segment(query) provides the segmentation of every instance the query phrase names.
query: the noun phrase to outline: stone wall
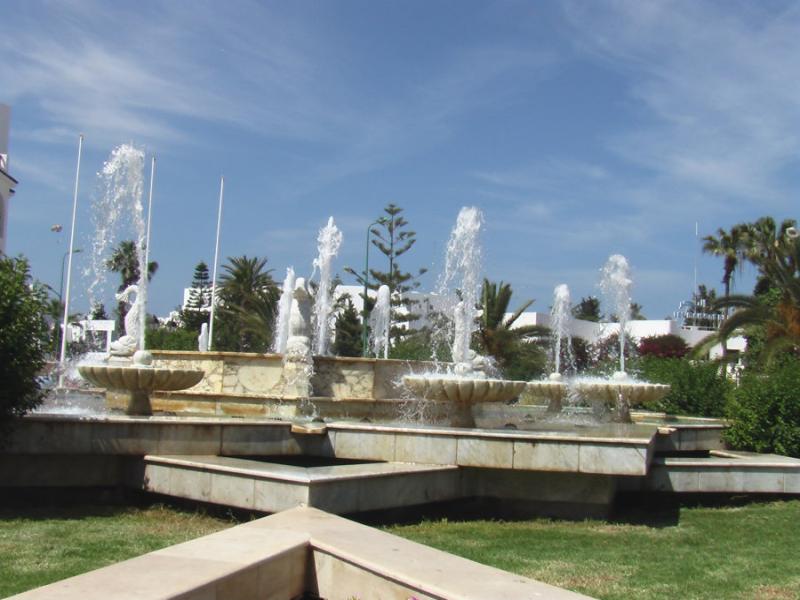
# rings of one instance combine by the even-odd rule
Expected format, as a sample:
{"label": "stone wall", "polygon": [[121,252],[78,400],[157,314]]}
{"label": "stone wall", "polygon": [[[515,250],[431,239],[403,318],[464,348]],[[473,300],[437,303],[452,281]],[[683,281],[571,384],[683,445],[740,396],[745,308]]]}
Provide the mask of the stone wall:
{"label": "stone wall", "polygon": [[[282,396],[282,356],[275,354],[216,352],[204,353],[154,350],[155,366],[163,367],[204,369],[206,375],[197,385],[185,391],[192,393],[197,393],[276,398]],[[411,372],[412,367],[408,361],[394,360],[379,360],[368,358],[314,357],[314,375],[312,379],[313,396],[342,400],[381,400],[402,398],[404,394],[400,381],[403,375]],[[433,363],[414,362],[414,371],[433,369]]]}

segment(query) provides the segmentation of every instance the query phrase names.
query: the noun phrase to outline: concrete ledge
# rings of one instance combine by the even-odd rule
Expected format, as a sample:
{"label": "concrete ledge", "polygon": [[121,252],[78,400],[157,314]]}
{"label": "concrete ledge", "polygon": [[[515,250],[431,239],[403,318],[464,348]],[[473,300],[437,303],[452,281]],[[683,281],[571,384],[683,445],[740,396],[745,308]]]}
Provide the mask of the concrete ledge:
{"label": "concrete ledge", "polygon": [[607,427],[575,432],[559,431],[474,430],[453,428],[374,425],[334,422],[327,425],[335,456],[342,458],[373,460],[421,462],[493,469],[510,469],[524,471],[574,472],[592,474],[638,476],[645,475],[653,455],[656,427]]}
{"label": "concrete ledge", "polygon": [[14,596],[18,600],[101,600],[109,599],[251,600],[255,598],[289,600],[307,591],[328,598],[380,598],[384,600],[407,600],[411,595],[421,600],[484,600],[497,598],[524,599],[580,600],[588,597],[454,556],[311,508],[301,507],[271,516]]}
{"label": "concrete ledge", "polygon": [[661,492],[698,493],[742,493],[795,494],[800,493],[800,460],[778,455],[760,454],[736,451],[712,451],[708,458],[656,458],[647,477],[642,479],[636,489]]}
{"label": "concrete ledge", "polygon": [[227,457],[209,456],[148,456],[144,458],[145,467],[142,489],[151,492],[265,512],[277,512],[300,505],[308,505],[341,514],[410,506],[454,499],[460,497],[460,476],[457,467],[451,466],[387,463],[357,464],[307,468]]}

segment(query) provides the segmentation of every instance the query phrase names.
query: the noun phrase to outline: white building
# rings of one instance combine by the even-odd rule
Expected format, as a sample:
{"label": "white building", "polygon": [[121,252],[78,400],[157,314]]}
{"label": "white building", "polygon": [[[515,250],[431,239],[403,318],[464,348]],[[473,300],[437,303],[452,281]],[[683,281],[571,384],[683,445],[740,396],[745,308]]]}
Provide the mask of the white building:
{"label": "white building", "polygon": [[[671,334],[682,338],[689,347],[694,347],[715,331],[709,329],[691,326],[682,326],[677,320],[665,319],[663,320],[632,320],[627,323],[626,330],[629,336],[638,342],[647,337]],[[612,322],[607,323],[593,322],[576,319],[571,319],[571,336],[582,338],[591,344],[610,335],[619,334],[620,324]],[[533,325],[539,325],[550,327],[551,317],[549,313],[527,312],[521,315],[511,328]],[[742,352],[746,346],[746,341],[741,335],[729,339],[727,343],[728,350]],[[718,358],[722,352],[721,344],[711,348],[711,358]],[[506,313],[506,318],[510,317],[512,313]]]}
{"label": "white building", "polygon": [[4,104],[0,104],[0,255],[6,252],[9,203],[11,197],[15,191],[14,189],[18,182],[9,173],[8,148],[10,121],[10,108]]}

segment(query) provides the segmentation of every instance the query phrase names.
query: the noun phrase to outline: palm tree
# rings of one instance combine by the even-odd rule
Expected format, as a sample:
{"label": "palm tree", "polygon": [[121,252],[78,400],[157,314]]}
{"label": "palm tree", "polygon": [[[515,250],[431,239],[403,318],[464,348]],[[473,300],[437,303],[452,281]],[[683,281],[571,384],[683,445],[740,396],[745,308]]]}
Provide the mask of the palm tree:
{"label": "palm tree", "polygon": [[734,225],[729,232],[719,227],[717,237],[710,235],[703,238],[703,251],[710,254],[723,258],[723,273],[722,282],[724,286],[724,297],[729,298],[735,271],[741,266],[741,262],[745,255],[745,235],[746,225]]}
{"label": "palm tree", "polygon": [[[138,252],[135,241],[130,240],[124,240],[118,245],[113,252],[110,258],[106,261],[106,265],[109,270],[120,274],[121,278],[121,283],[117,291],[122,291],[130,285],[137,283],[140,278],[140,274]],[[154,261],[148,262],[148,281],[150,281],[158,269],[158,263]]]}
{"label": "palm tree", "polygon": [[800,259],[800,246],[794,220],[784,220],[779,228],[771,217],[764,217],[753,223],[739,226],[742,241],[743,255],[759,269],[760,279],[757,289],[761,288],[765,292],[771,289],[772,293],[759,293],[751,296],[741,295],[732,295],[718,301],[715,306],[738,309],[725,319],[716,335],[709,338],[698,348],[698,352],[703,352],[716,342],[723,342],[737,330],[748,327],[763,332],[765,341],[761,356],[762,361],[768,362],[781,351],[790,350],[797,352],[800,347]]}
{"label": "palm tree", "polygon": [[[140,279],[139,258],[136,243],[131,240],[124,240],[115,248],[110,258],[106,261],[106,265],[109,270],[120,274],[121,280],[118,291],[123,291],[130,285],[138,283]],[[126,302],[119,300],[117,310],[119,332],[123,330],[123,322],[129,308]],[[158,263],[151,260],[148,264],[148,281],[150,281],[158,269]]]}
{"label": "palm tree", "polygon": [[743,236],[744,256],[760,270],[760,279],[757,285],[757,291],[764,291],[773,285],[782,288],[790,285],[791,281],[795,279],[800,262],[797,255],[797,232],[795,220],[789,219],[783,220],[779,228],[772,217],[762,217],[753,223],[742,226]]}
{"label": "palm tree", "polygon": [[266,351],[271,342],[279,291],[277,286],[271,276],[271,269],[265,269],[268,259],[255,257],[250,258],[246,256],[228,258],[228,264],[223,265],[223,273],[220,279],[220,289],[219,296],[222,314],[222,325],[235,350],[248,351]]}
{"label": "palm tree", "polygon": [[503,366],[507,364],[517,344],[524,339],[534,336],[545,336],[549,334],[548,328],[538,325],[531,325],[512,328],[523,312],[533,304],[533,300],[526,301],[514,312],[506,318],[513,291],[510,284],[502,282],[498,284],[484,279],[482,287],[481,303],[482,313],[480,319],[478,334],[478,342],[483,352],[494,357]]}

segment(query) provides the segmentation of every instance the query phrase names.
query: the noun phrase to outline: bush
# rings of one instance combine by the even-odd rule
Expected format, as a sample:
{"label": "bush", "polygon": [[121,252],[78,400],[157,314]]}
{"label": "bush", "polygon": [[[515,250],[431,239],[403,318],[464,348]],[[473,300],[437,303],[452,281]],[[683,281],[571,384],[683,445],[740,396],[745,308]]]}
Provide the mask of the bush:
{"label": "bush", "polygon": [[638,347],[639,356],[654,356],[660,358],[681,358],[688,354],[690,349],[687,343],[679,336],[672,334],[666,334],[654,336],[646,337],[640,340]]}
{"label": "bush", "polygon": [[720,371],[719,365],[712,362],[692,362],[686,359],[670,358],[659,358],[650,356],[641,358],[638,362],[641,378],[656,383],[671,384],[671,390],[663,399],[645,408],[677,414],[706,417],[719,417],[724,415],[727,398],[732,385]]}
{"label": "bush", "polygon": [[150,328],[146,330],[146,338],[145,345],[148,350],[175,350],[198,351],[198,334],[193,331],[189,331],[185,329],[155,328]]}
{"label": "bush", "polygon": [[51,342],[46,317],[48,306],[47,295],[42,285],[31,281],[28,263],[24,258],[11,258],[0,256],[0,427],[4,426],[10,418],[21,416],[41,403],[45,394],[40,385],[38,378],[45,364],[45,356]]}
{"label": "bush", "polygon": [[743,377],[739,388],[734,392],[728,405],[727,415],[731,421],[731,425],[724,435],[724,439],[734,448],[759,452],[771,452],[800,458],[800,362],[795,361],[778,366],[764,374],[747,371]]}

